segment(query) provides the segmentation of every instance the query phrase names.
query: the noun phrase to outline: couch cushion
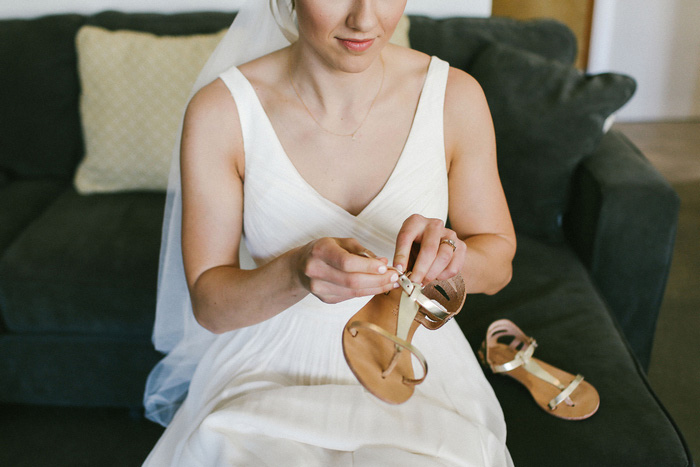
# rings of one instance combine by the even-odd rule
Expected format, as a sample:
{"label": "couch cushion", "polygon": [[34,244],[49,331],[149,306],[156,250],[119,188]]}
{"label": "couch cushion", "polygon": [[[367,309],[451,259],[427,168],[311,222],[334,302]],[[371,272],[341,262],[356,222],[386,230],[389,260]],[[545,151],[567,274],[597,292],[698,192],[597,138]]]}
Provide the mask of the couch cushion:
{"label": "couch cushion", "polygon": [[56,180],[21,180],[9,182],[0,188],[0,259],[5,250],[24,228],[34,220],[67,186],[67,182]]}
{"label": "couch cushion", "polygon": [[651,389],[585,270],[573,252],[566,247],[547,244],[519,235],[519,245],[514,264],[513,280],[505,289],[494,296],[475,295],[468,297],[463,311],[457,319],[475,352],[483,340],[489,323],[502,318],[510,319],[528,335],[537,339],[538,347],[534,356],[573,374],[580,373],[598,390],[601,400],[599,411],[588,420],[577,422],[565,421],[549,415],[536,405],[525,388],[511,378],[485,371],[503,408],[508,430],[508,445],[516,465],[541,465],[541,453],[532,446],[540,446],[548,451],[550,460],[546,465],[559,466],[574,463],[589,465],[687,465],[687,459],[678,457],[684,452],[682,439]]}
{"label": "couch cushion", "polygon": [[171,157],[185,106],[197,75],[225,32],[185,36],[156,36],[150,33],[123,30],[111,31],[93,26],[85,26],[78,32],[76,43],[81,84],[80,107],[86,154],[78,168],[74,181],[77,190],[83,194],[106,192],[144,190],[163,190],[167,188]]}
{"label": "couch cushion", "polygon": [[69,188],[11,244],[0,261],[0,312],[9,330],[18,333],[62,333],[150,335],[154,317],[159,245],[165,195],[145,193],[81,196]]}
{"label": "couch cushion", "polygon": [[229,27],[235,17],[235,13],[215,12],[192,12],[172,14],[148,13],[127,13],[115,11],[107,11],[90,16],[86,20],[86,24],[102,27],[111,30],[131,30],[148,32],[158,35],[185,35],[213,33]]}
{"label": "couch cushion", "polygon": [[0,168],[16,176],[29,177],[49,176],[70,179],[82,152],[81,132],[78,111],[78,99],[79,89],[74,42],[75,33],[82,24],[83,17],[76,15],[62,15],[28,20],[0,20],[0,110]]}
{"label": "couch cushion", "polygon": [[115,406],[140,407],[143,396],[143,390],[148,373],[162,356],[155,350],[147,337],[132,338],[128,337],[57,335],[14,335],[0,334],[0,403],[56,405],[93,406]]}
{"label": "couch cushion", "polygon": [[486,95],[493,118],[498,150],[499,171],[514,222],[517,231],[553,241],[563,240],[561,221],[567,204],[571,178],[577,165],[597,147],[602,137],[605,120],[630,99],[636,87],[633,79],[623,75],[609,73],[592,76],[586,75],[567,65],[507,46],[494,44],[484,49],[477,57],[469,71],[480,83]]}
{"label": "couch cushion", "polygon": [[486,46],[494,42],[511,45],[569,65],[573,64],[577,54],[576,38],[568,27],[556,21],[543,19],[524,21],[520,21],[509,18],[456,18],[436,19],[420,16],[411,16],[410,40],[412,47],[430,55],[435,55],[447,61],[453,66],[467,71],[477,53]]}

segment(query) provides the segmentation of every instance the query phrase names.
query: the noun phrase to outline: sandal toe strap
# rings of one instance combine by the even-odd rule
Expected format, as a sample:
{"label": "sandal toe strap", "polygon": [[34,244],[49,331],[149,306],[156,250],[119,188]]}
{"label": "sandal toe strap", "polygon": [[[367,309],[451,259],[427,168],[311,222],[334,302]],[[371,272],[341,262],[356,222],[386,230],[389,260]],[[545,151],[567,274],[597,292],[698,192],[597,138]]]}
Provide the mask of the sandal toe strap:
{"label": "sandal toe strap", "polygon": [[568,398],[584,379],[584,377],[579,373],[570,384],[565,388],[554,398],[548,403],[549,409],[553,410],[560,404]]}

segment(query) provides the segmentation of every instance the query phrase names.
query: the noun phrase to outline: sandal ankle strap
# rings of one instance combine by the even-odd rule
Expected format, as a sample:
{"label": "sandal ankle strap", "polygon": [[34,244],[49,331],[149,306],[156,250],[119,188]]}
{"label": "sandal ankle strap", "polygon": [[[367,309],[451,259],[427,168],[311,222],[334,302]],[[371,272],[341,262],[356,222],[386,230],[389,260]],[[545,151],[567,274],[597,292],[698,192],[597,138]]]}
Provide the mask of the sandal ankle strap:
{"label": "sandal ankle strap", "polygon": [[[459,275],[445,281],[434,281],[426,286],[410,281],[410,273],[402,273],[396,270],[399,274],[398,284],[406,295],[402,295],[402,301],[406,296],[418,305],[416,312],[410,314],[415,317],[408,321],[405,326],[410,326],[410,322],[414,319],[430,330],[435,330],[441,327],[461,310],[466,297],[466,290],[463,278]],[[440,302],[444,298],[448,306],[443,306]],[[429,292],[432,297],[424,292]]]}

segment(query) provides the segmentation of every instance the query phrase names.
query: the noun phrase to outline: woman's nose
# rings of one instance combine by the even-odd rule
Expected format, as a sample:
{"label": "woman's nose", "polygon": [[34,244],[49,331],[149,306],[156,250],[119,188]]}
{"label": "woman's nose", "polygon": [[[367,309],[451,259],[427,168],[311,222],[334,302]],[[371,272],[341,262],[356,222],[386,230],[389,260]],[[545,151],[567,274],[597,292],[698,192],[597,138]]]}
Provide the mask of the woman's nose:
{"label": "woman's nose", "polygon": [[355,30],[362,31],[368,31],[374,28],[379,23],[375,6],[375,0],[354,0],[352,7],[348,15],[347,22],[347,26]]}

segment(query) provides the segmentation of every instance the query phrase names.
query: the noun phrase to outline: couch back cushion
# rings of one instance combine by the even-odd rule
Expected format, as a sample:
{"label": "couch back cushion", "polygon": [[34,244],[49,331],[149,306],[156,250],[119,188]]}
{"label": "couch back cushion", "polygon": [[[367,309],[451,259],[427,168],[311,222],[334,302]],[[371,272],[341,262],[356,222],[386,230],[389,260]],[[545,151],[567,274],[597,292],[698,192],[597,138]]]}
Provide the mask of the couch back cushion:
{"label": "couch back cushion", "polygon": [[14,177],[30,178],[47,177],[69,179],[82,153],[82,142],[78,106],[79,90],[74,42],[75,33],[83,22],[83,17],[76,15],[62,15],[30,20],[0,20],[0,170]]}
{"label": "couch back cushion", "polygon": [[569,65],[573,64],[577,55],[577,44],[575,36],[569,28],[563,24],[553,20],[542,19],[523,21],[502,17],[480,18],[455,18],[435,19],[422,16],[411,16],[410,38],[411,46],[430,55],[435,55],[449,62],[453,67],[468,70],[478,53],[485,47],[494,42],[505,44],[529,51],[549,59],[556,60]]}
{"label": "couch back cushion", "polygon": [[104,28],[110,30],[132,30],[146,32],[158,35],[188,35],[213,33],[229,27],[235,17],[235,12],[196,12],[171,14],[149,13],[128,13],[113,11],[105,11],[86,18],[85,24]]}
{"label": "couch back cushion", "polygon": [[568,65],[525,51],[500,44],[492,44],[479,53],[469,70],[480,83],[487,98],[494,122],[498,155],[499,172],[516,230],[552,242],[563,241],[561,221],[567,205],[571,180],[577,165],[599,145],[607,118],[628,101],[634,93],[636,85],[632,78],[614,73],[586,75]]}

